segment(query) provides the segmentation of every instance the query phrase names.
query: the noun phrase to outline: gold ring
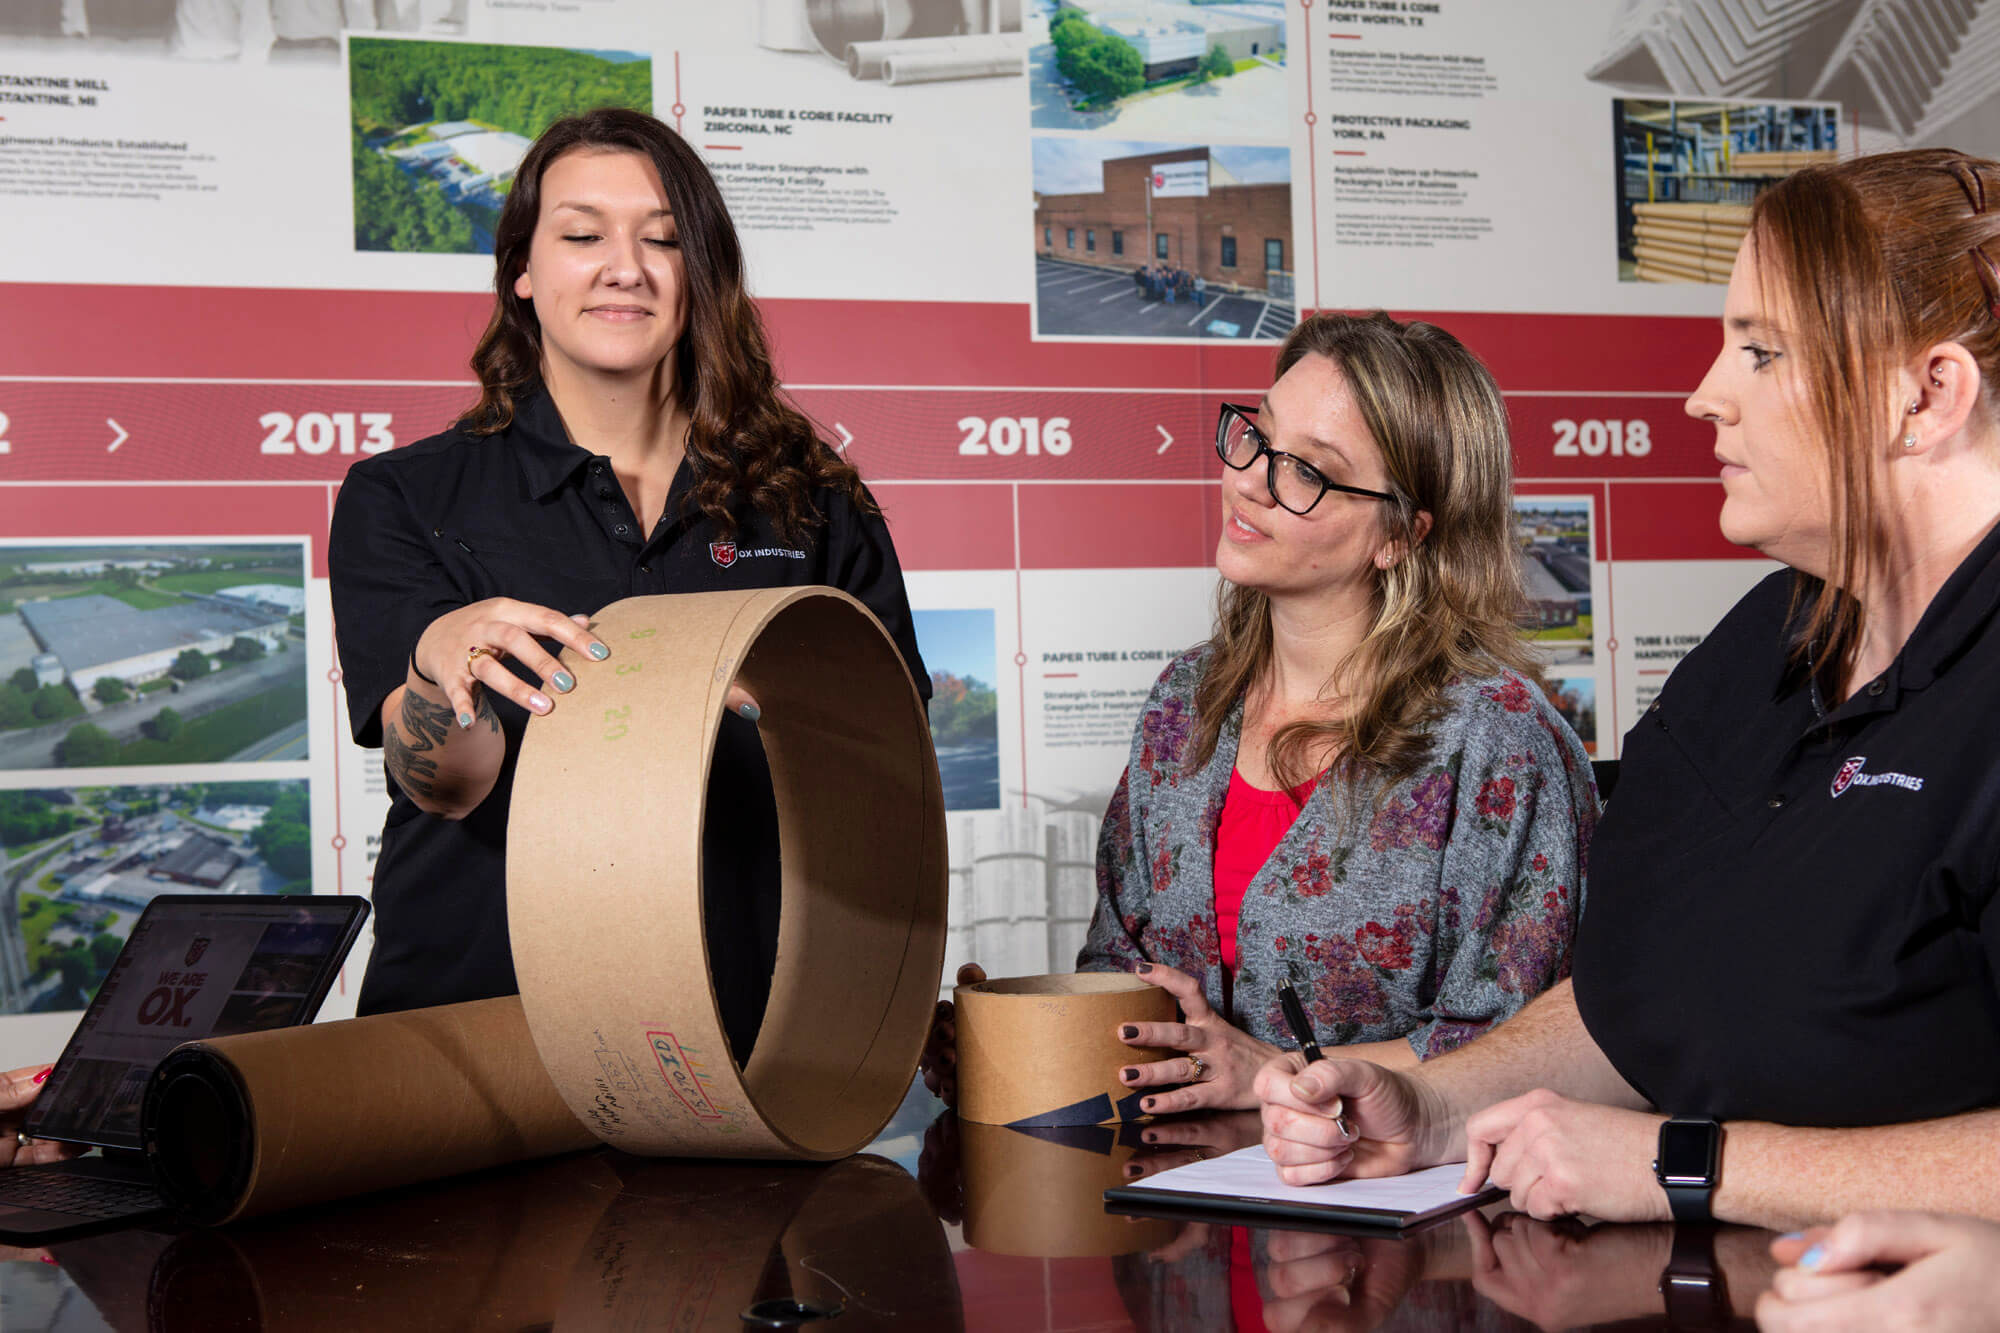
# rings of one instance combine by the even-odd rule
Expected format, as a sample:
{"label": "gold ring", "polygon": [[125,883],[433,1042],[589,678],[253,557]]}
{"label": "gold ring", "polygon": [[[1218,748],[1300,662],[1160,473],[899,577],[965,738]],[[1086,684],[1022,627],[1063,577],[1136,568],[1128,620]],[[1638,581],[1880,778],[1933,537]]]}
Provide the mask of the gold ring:
{"label": "gold ring", "polygon": [[1206,1070],[1206,1065],[1198,1054],[1189,1053],[1186,1057],[1191,1067],[1191,1071],[1188,1081],[1192,1082],[1201,1080]]}
{"label": "gold ring", "polygon": [[497,659],[498,655],[492,648],[484,646],[473,646],[468,649],[467,656],[467,667],[469,671],[473,664],[482,656],[491,656]]}

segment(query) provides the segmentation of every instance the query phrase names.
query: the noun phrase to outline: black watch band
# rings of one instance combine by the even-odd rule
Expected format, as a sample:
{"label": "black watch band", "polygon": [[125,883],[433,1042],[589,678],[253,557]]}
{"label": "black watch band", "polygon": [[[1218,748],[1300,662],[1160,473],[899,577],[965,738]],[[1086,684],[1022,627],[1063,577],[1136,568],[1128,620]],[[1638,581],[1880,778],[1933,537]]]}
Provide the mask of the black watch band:
{"label": "black watch band", "polygon": [[1719,1121],[1703,1117],[1674,1117],[1660,1124],[1657,1156],[1653,1164],[1656,1178],[1667,1197],[1672,1215],[1676,1223],[1695,1223],[1712,1221],[1711,1199],[1719,1179],[1722,1133]]}

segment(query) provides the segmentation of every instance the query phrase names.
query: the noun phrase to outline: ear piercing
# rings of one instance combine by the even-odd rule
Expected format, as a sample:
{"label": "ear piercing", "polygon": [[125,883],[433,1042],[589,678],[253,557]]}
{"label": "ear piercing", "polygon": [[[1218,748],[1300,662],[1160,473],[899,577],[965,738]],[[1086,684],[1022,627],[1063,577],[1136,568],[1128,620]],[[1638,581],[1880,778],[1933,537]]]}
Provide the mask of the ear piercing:
{"label": "ear piercing", "polygon": [[[1906,449],[1914,448],[1918,442],[1915,432],[1911,428],[1902,438],[1902,446]],[[1908,410],[1909,415],[1916,415],[1920,409],[1920,400],[1912,402]]]}

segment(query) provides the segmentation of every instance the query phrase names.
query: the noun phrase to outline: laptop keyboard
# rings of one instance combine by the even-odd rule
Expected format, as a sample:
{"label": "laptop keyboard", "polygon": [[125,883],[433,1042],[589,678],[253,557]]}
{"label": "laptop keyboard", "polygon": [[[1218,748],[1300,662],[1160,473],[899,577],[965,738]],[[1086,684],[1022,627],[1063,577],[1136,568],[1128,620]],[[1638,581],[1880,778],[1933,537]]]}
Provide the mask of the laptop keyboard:
{"label": "laptop keyboard", "polygon": [[108,1218],[157,1209],[166,1206],[156,1190],[147,1186],[56,1172],[38,1172],[30,1170],[0,1170],[0,1204],[76,1215],[91,1218]]}

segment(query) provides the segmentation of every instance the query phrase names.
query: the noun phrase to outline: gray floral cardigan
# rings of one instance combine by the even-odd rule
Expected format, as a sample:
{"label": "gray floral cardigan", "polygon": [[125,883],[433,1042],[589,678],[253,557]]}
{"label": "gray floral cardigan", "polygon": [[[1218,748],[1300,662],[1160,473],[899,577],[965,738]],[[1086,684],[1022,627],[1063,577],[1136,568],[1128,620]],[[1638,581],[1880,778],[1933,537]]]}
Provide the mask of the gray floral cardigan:
{"label": "gray floral cardigan", "polygon": [[1272,856],[1249,883],[1238,920],[1238,972],[1231,978],[1218,950],[1212,869],[1215,834],[1240,738],[1241,704],[1235,706],[1208,764],[1190,773],[1182,764],[1193,730],[1194,695],[1208,656],[1206,646],[1179,656],[1160,676],[1141,715],[1127,769],[1104,816],[1097,861],[1098,898],[1078,970],[1125,970],[1140,959],[1169,964],[1201,979],[1210,1004],[1253,1037],[1293,1049],[1274,987],[1291,974],[1324,1045],[1406,1038],[1422,1059],[1455,1048],[1512,1015],[1532,997],[1568,975],[1598,801],[1587,755],[1575,734],[1531,683],[1512,673],[1448,685],[1449,711],[1433,726],[1433,754],[1421,771],[1381,792],[1381,783],[1336,784],[1322,777]]}

